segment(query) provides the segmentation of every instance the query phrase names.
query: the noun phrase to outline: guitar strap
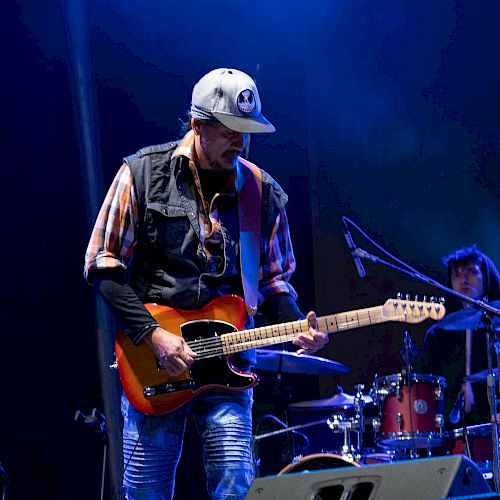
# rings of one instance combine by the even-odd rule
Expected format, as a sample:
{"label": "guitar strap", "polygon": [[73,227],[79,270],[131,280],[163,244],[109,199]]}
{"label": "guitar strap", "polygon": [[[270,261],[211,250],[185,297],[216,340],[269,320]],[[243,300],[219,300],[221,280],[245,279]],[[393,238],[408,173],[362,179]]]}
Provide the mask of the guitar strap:
{"label": "guitar strap", "polygon": [[243,158],[239,158],[238,171],[238,206],[240,241],[240,262],[242,282],[247,313],[251,316],[256,315],[258,300],[258,286],[260,263],[261,208],[262,194],[262,172],[257,166]]}

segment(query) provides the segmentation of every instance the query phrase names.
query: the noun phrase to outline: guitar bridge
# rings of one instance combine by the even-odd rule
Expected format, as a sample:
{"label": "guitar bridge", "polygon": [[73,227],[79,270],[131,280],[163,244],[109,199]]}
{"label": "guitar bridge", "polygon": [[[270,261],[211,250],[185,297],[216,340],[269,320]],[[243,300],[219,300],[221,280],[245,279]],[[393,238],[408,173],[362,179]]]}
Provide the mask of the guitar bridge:
{"label": "guitar bridge", "polygon": [[144,397],[148,398],[156,396],[168,394],[191,389],[195,387],[195,381],[192,379],[187,379],[163,384],[159,384],[152,386],[144,387],[143,391]]}

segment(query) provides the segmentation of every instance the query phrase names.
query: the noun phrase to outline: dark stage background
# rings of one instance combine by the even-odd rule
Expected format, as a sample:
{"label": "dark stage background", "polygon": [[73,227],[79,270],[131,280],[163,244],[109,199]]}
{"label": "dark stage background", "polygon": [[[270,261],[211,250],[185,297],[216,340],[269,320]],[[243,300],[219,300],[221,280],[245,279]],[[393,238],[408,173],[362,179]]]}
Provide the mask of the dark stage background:
{"label": "dark stage background", "polygon": [[[367,278],[359,280],[342,235],[341,215],[350,217],[381,245],[422,272],[443,281],[441,257],[454,248],[475,243],[499,265],[500,68],[498,63],[500,7],[496,1],[305,1],[131,1],[125,0],[53,1],[2,1],[2,141],[4,190],[1,197],[3,220],[1,311],[2,342],[0,366],[2,405],[0,416],[0,461],[11,478],[10,499],[99,499],[103,446],[97,434],[74,420],[75,412],[102,408],[92,293],[82,278],[83,257],[90,232],[88,196],[103,200],[102,186],[88,182],[83,165],[93,164],[107,187],[124,157],[143,146],[177,138],[180,119],[189,105],[191,87],[204,72],[219,66],[238,67],[257,78],[265,115],[277,126],[278,133],[252,137],[250,159],[272,174],[290,195],[289,212],[299,267],[294,280],[302,308],[324,314],[379,305],[398,291],[431,295],[439,293],[392,270],[367,262]],[[374,377],[399,372],[404,327],[398,323],[339,333],[319,355],[347,364],[353,371],[344,377],[291,377],[286,381],[288,401],[328,397],[336,383],[352,394],[354,383],[372,384]],[[78,27],[81,31],[90,66],[79,66],[70,55],[68,41],[73,40]],[[181,477],[178,498],[186,498],[199,472],[192,460]],[[82,115],[78,87],[92,85],[87,107],[96,114]],[[409,328],[414,342],[420,346],[428,323]],[[377,251],[355,230],[354,240],[365,250]],[[256,389],[256,408],[266,403],[264,391]],[[69,6],[80,8],[75,25],[68,13]]]}

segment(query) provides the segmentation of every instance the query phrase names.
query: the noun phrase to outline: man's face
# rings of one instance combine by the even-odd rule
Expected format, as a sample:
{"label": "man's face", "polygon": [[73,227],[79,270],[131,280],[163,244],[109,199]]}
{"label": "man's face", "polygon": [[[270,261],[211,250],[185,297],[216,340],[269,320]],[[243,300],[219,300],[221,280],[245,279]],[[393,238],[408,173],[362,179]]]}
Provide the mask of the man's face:
{"label": "man's face", "polygon": [[235,167],[237,158],[245,148],[248,141],[248,134],[233,131],[222,124],[217,122],[202,121],[198,121],[194,127],[198,144],[197,153],[198,154],[201,168],[219,171],[229,170]]}
{"label": "man's face", "polygon": [[470,262],[463,265],[457,266],[453,266],[451,270],[451,282],[453,290],[475,299],[479,299],[483,297],[484,293],[484,279],[479,265],[474,262]]}

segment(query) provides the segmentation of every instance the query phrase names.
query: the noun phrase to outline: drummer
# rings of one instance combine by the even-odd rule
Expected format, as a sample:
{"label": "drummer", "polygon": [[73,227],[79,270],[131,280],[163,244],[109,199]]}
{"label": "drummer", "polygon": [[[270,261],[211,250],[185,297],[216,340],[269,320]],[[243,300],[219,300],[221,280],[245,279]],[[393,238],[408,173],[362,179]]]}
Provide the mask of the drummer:
{"label": "drummer", "polygon": [[[487,358],[486,342],[484,331],[479,328],[480,316],[478,316],[477,327],[454,331],[440,329],[438,324],[426,333],[422,349],[421,370],[425,373],[444,376],[447,382],[444,398],[445,406],[444,410],[446,427],[476,424],[489,421],[490,410],[488,405],[486,384],[474,385],[463,379],[469,375],[486,369],[488,365]],[[479,299],[489,302],[500,299],[500,281],[499,274],[491,259],[474,246],[456,249],[442,260],[447,268],[448,284],[453,290],[474,299]],[[447,302],[447,314],[470,306],[469,303],[459,301],[452,296]]]}

